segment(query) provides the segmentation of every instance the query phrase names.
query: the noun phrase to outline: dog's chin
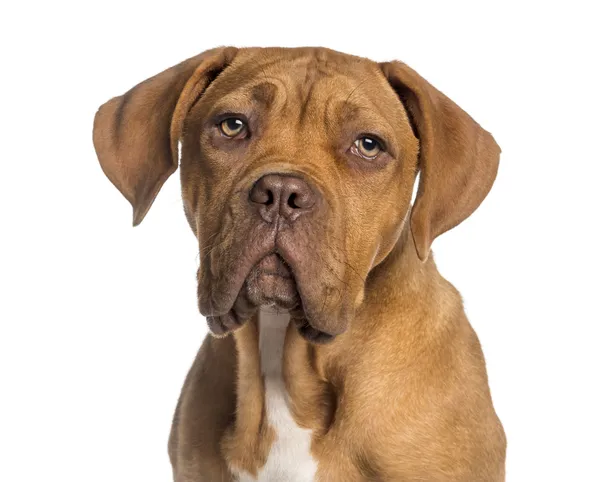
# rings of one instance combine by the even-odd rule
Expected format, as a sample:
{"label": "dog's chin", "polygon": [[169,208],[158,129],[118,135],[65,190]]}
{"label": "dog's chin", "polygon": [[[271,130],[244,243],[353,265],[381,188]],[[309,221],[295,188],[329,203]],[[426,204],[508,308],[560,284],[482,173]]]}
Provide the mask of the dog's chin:
{"label": "dog's chin", "polygon": [[252,268],[248,275],[241,294],[252,305],[256,307],[265,306],[269,306],[277,309],[289,311],[297,307],[300,303],[300,299],[295,280],[290,269],[282,258],[277,254],[270,254],[264,258]]}
{"label": "dog's chin", "polygon": [[279,254],[270,254],[258,262],[250,271],[237,297],[233,307],[223,315],[207,317],[208,325],[213,335],[222,336],[241,327],[261,307],[266,306],[277,311],[289,312],[299,332],[308,342],[324,344],[333,340],[335,336],[323,332],[313,327],[306,318],[302,309],[302,301],[292,272],[290,268]]}

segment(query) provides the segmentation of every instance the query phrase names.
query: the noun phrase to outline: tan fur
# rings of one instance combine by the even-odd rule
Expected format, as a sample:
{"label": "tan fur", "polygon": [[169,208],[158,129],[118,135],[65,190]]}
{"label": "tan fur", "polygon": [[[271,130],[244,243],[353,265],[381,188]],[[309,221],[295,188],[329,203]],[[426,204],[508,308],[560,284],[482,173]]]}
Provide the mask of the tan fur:
{"label": "tan fur", "polygon": [[[303,301],[304,312],[294,312],[285,339],[283,374],[295,423],[313,431],[312,453],[318,464],[317,480],[328,482],[391,481],[503,481],[506,442],[503,429],[493,409],[481,347],[465,316],[459,292],[439,274],[429,251],[434,238],[460,223],[479,206],[494,182],[500,150],[491,136],[449,99],[404,64],[396,62],[381,64],[324,49],[222,49],[201,54],[143,83],[102,107],[95,120],[94,141],[103,170],[134,207],[134,224],[140,223],[165,179],[175,170],[177,142],[182,139],[181,175],[185,214],[198,240],[202,263],[198,274],[200,307],[219,337],[207,337],[186,380],[175,416],[168,448],[176,482],[234,481],[230,467],[255,475],[265,463],[276,435],[265,418],[264,382],[260,369],[257,317],[242,297],[236,300],[237,319],[221,312],[240,266],[256,255],[253,250],[268,236],[247,207],[247,193],[257,179],[269,172],[291,173],[307,179],[324,200],[323,205],[290,228],[288,257]],[[246,144],[232,144],[215,134],[209,118],[222,111],[247,112],[257,140]],[[363,163],[345,149],[362,128],[377,129],[390,145],[381,162]],[[336,337],[327,345],[310,343],[296,329],[305,322]],[[422,175],[414,208],[409,203],[417,171]]]}

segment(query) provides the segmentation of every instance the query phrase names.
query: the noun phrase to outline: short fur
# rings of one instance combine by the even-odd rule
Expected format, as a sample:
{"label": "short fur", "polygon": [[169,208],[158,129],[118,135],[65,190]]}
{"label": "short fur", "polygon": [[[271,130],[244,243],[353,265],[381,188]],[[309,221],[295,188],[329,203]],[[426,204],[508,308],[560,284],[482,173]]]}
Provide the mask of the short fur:
{"label": "short fur", "polygon": [[[281,436],[270,420],[266,387],[270,382],[261,365],[258,306],[293,283],[299,297],[288,300],[291,320],[285,338],[281,371],[289,410],[296,425],[311,435],[310,453],[316,464],[315,480],[330,482],[389,481],[503,481],[506,440],[491,401],[484,360],[477,338],[466,318],[459,292],[439,274],[429,251],[434,238],[459,224],[481,204],[495,180],[500,150],[491,136],[453,102],[402,62],[379,63],[321,48],[279,49],[234,49],[213,49],[153,77],[102,106],[95,119],[94,142],[103,171],[134,207],[134,225],[142,221],[165,179],[177,168],[178,143],[181,139],[181,177],[185,214],[199,242],[198,301],[214,336],[207,336],[186,379],[174,418],[169,447],[175,482],[236,481],[236,473],[256,478],[267,465]],[[261,217],[251,193],[268,174],[299,179],[312,201],[298,219]],[[247,139],[229,140],[218,133],[217,123],[227,111],[245,115],[251,134]],[[385,151],[371,162],[360,158],[353,149],[355,138],[370,132],[385,140]],[[409,203],[417,172],[421,180],[413,208]],[[282,259],[279,273],[267,272],[274,255]],[[289,466],[289,460],[278,460],[280,466]]]}

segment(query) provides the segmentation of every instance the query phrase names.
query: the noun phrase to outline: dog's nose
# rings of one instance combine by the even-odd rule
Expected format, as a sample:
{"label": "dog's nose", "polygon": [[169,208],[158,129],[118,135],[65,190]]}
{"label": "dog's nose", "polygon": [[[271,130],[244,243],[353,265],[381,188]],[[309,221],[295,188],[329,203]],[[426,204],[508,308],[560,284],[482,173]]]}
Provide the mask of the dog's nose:
{"label": "dog's nose", "polygon": [[280,216],[290,222],[294,222],[300,215],[310,211],[316,205],[316,196],[314,190],[301,178],[289,175],[271,174],[267,174],[259,179],[254,185],[250,192],[250,198],[251,204],[255,206],[263,219],[271,224]]}

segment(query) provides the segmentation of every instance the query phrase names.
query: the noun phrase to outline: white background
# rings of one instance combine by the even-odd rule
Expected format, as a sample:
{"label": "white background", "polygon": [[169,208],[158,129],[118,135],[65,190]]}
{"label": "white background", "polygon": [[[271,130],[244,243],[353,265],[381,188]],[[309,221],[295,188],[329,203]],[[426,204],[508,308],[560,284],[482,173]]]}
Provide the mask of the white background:
{"label": "white background", "polygon": [[494,135],[503,149],[499,177],[488,199],[468,221],[433,244],[439,269],[461,292],[486,356],[493,399],[508,436],[507,481],[600,481],[599,312],[599,123],[598,14],[592,11],[593,2],[534,3],[480,2],[471,4],[410,2],[268,2],[222,0],[209,2],[24,2],[1,6],[0,173],[0,481],[169,481],[171,476],[166,447],[172,413],[186,373],[207,330],[195,304],[197,248],[182,211],[177,174],[170,178],[141,227],[132,230],[130,206],[102,174],[91,141],[93,115],[101,103],[181,60],[218,45],[321,45],[378,60],[403,59],[460,105]]}

